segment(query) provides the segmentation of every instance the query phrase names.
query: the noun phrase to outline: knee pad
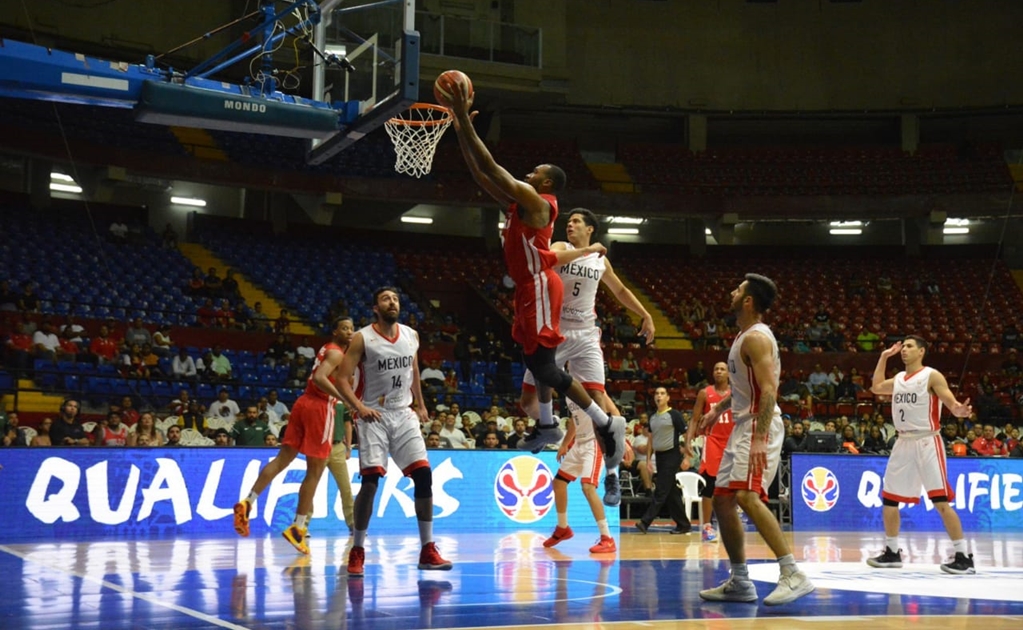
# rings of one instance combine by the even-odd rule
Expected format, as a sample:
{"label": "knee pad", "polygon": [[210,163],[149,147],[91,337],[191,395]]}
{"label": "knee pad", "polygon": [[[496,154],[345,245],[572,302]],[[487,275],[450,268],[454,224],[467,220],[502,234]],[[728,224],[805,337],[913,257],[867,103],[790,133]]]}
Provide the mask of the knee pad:
{"label": "knee pad", "polygon": [[555,361],[554,349],[539,346],[534,354],[525,356],[525,363],[532,373],[537,383],[550,387],[560,395],[564,395],[571,386],[573,379],[565,370],[559,369]]}
{"label": "knee pad", "polygon": [[411,472],[410,476],[414,484],[414,498],[432,498],[432,469],[428,466],[424,466],[416,469]]}
{"label": "knee pad", "polygon": [[894,507],[898,507],[899,503],[900,502],[890,499],[886,498],[882,498],[883,505],[885,506]]}

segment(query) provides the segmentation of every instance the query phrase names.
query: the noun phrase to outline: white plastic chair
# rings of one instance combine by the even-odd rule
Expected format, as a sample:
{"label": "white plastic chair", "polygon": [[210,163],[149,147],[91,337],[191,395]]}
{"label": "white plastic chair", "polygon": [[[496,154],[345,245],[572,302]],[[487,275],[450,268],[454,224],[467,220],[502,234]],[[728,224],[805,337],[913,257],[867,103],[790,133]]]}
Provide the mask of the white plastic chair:
{"label": "white plastic chair", "polygon": [[23,431],[25,435],[26,445],[32,444],[30,443],[37,435],[37,429],[30,427],[18,427]]}
{"label": "white plastic chair", "polygon": [[681,471],[676,474],[676,483],[682,494],[682,498],[685,508],[687,516],[691,515],[692,504],[696,503],[698,507],[698,515],[700,524],[704,522],[703,514],[702,499],[699,493],[706,482],[700,474],[690,471]]}
{"label": "white plastic chair", "polygon": [[97,423],[93,421],[89,421],[82,424],[82,429],[86,434],[90,434],[94,432],[96,424]]}

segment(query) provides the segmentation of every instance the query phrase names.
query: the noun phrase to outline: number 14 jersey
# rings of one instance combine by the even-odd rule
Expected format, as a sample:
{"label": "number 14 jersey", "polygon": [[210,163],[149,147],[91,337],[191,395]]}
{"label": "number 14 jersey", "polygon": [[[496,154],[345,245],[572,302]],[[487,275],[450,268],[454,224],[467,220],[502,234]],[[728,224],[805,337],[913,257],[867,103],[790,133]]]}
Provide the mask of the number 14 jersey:
{"label": "number 14 jersey", "polygon": [[360,330],[364,341],[364,351],[360,369],[360,377],[356,394],[368,408],[380,410],[390,410],[407,408],[411,405],[413,398],[411,389],[414,366],[419,345],[417,333],[409,327],[402,324],[397,324],[395,338],[387,338],[378,331],[376,323]]}

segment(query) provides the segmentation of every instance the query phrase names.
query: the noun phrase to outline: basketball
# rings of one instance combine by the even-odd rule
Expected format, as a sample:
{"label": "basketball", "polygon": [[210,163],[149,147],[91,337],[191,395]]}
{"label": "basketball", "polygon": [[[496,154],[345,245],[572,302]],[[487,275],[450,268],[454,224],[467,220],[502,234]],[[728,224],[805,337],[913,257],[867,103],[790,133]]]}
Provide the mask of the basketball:
{"label": "basketball", "polygon": [[448,70],[439,75],[435,81],[433,89],[436,102],[446,107],[451,107],[451,98],[459,83],[464,83],[467,85],[469,97],[473,95],[473,87],[470,78],[464,73],[458,70]]}

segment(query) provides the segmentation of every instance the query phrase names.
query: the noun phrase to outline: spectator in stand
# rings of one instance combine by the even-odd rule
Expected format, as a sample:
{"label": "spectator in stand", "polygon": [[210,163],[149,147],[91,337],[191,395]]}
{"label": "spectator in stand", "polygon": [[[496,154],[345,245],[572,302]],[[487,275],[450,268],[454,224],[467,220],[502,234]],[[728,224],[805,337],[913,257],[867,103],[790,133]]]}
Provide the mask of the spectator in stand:
{"label": "spectator in stand", "polygon": [[209,405],[208,410],[207,417],[214,418],[222,418],[233,422],[240,414],[240,410],[238,405],[234,400],[230,399],[230,391],[226,388],[221,388],[218,393],[218,398]]}
{"label": "spectator in stand", "polygon": [[805,433],[804,426],[801,422],[793,422],[790,433],[783,443],[782,453],[784,458],[788,459],[793,452],[805,452],[806,450],[808,435]]}
{"label": "spectator in stand", "polygon": [[213,436],[214,442],[214,446],[223,447],[230,446],[230,434],[226,429],[220,428],[215,431]]}
{"label": "spectator in stand", "polygon": [[177,447],[181,446],[181,442],[182,428],[177,425],[173,425],[167,428],[167,441],[165,445],[167,447]]}
{"label": "spectator in stand", "polygon": [[497,448],[507,449],[507,440],[505,432],[501,427],[498,417],[492,413],[486,424],[486,428],[483,434],[485,440],[487,433],[492,433],[496,436],[498,443]]}
{"label": "spectator in stand", "polygon": [[231,306],[230,300],[226,299],[220,299],[214,312],[214,316],[217,327],[225,329],[231,328],[235,326],[235,313]]}
{"label": "spectator in stand", "polygon": [[838,433],[836,421],[832,420],[827,420],[824,425],[824,431],[828,433]]}
{"label": "spectator in stand", "polygon": [[313,346],[310,337],[306,336],[301,339],[300,344],[296,347],[295,352],[296,354],[304,357],[310,362],[314,361],[316,357],[316,350]]}
{"label": "spectator in stand", "polygon": [[60,328],[60,334],[62,339],[66,339],[75,343],[80,344],[84,342],[82,335],[85,331],[84,327],[77,323],[72,315],[66,315],[65,322]]}
{"label": "spectator in stand", "polygon": [[178,237],[176,232],[173,228],[170,223],[167,223],[165,229],[161,234],[161,246],[166,249],[173,249],[177,247],[178,241]]}
{"label": "spectator in stand", "polygon": [[211,431],[207,425],[204,415],[198,402],[193,400],[187,402],[187,408],[180,413],[177,425],[183,429],[192,429],[208,437],[210,436]]}
{"label": "spectator in stand", "polygon": [[295,350],[291,345],[286,334],[278,334],[274,342],[267,350],[263,356],[264,363],[274,367],[289,357],[294,356]]}
{"label": "spectator in stand", "polygon": [[527,437],[527,421],[523,418],[516,418],[513,422],[513,431],[506,439],[507,449],[519,450],[519,442]]}
{"label": "spectator in stand", "polygon": [[850,402],[855,401],[858,391],[859,391],[856,385],[852,382],[851,375],[845,374],[835,389],[835,400],[839,402]]}
{"label": "spectator in stand", "polygon": [[160,357],[170,356],[173,348],[173,343],[170,337],[171,326],[168,324],[161,324],[153,334],[152,351]]}
{"label": "spectator in stand", "polygon": [[195,381],[198,377],[197,367],[194,360],[188,353],[186,347],[180,347],[177,354],[172,361],[172,377],[177,380]]}
{"label": "spectator in stand", "polygon": [[93,442],[96,446],[117,447],[122,447],[127,445],[129,433],[129,427],[122,422],[122,415],[117,411],[111,410],[107,415],[105,422],[97,422],[93,434]]}
{"label": "spectator in stand", "polygon": [[131,346],[127,354],[123,356],[122,374],[128,378],[149,378],[150,374],[144,360],[141,349],[137,344]]}
{"label": "spectator in stand", "polygon": [[288,382],[291,387],[296,388],[303,387],[310,376],[311,368],[309,361],[302,355],[296,355],[294,362],[289,371]]}
{"label": "spectator in stand", "polygon": [[859,333],[856,340],[858,346],[861,351],[868,352],[873,352],[880,342],[880,337],[868,327],[864,326]]}
{"label": "spectator in stand", "polygon": [[483,449],[496,450],[502,448],[499,442],[497,432],[493,430],[488,430],[484,435],[481,448]]}
{"label": "spectator in stand", "polygon": [[51,426],[49,434],[53,445],[58,446],[90,446],[90,441],[77,417],[79,412],[79,404],[77,400],[67,398],[61,406],[60,414],[56,422]]}
{"label": "spectator in stand", "polygon": [[869,432],[862,445],[862,450],[867,453],[881,454],[885,454],[889,452],[888,445],[888,441],[880,427],[876,425],[871,425],[868,430]]}
{"label": "spectator in stand", "polygon": [[92,355],[96,357],[97,362],[101,364],[111,363],[115,363],[118,357],[119,349],[117,341],[110,336],[109,328],[105,325],[101,325],[98,335],[91,340],[89,348]]}
{"label": "spectator in stand", "polygon": [[132,396],[124,396],[121,400],[120,406],[111,405],[111,408],[116,408],[119,412],[121,422],[130,427],[136,425],[140,418],[140,413],[134,406]]}
{"label": "spectator in stand", "polygon": [[6,354],[5,361],[6,365],[13,369],[16,376],[28,375],[32,367],[33,335],[27,332],[24,322],[19,322],[16,326],[16,332],[10,334],[5,344]]}
{"label": "spectator in stand", "polygon": [[646,340],[637,339],[638,329],[628,316],[622,316],[620,322],[616,327],[615,333],[618,340],[619,340],[623,343],[633,343],[637,342],[642,343]]}
{"label": "spectator in stand", "polygon": [[153,414],[149,412],[145,412],[140,415],[139,421],[135,428],[135,432],[129,433],[127,444],[129,446],[151,446],[158,447],[163,445],[166,441],[163,432],[155,426],[155,418]]}
{"label": "spectator in stand", "polygon": [[57,352],[57,357],[58,361],[64,360],[71,361],[77,361],[81,351],[79,344],[72,339],[74,332],[69,329],[59,335],[59,349]]}
{"label": "spectator in stand", "polygon": [[188,292],[194,297],[205,296],[205,285],[204,276],[200,268],[197,267],[193,269],[192,276],[188,284]]}
{"label": "spectator in stand", "polygon": [[617,349],[612,349],[611,353],[607,360],[607,366],[608,378],[615,380],[625,378],[623,367],[623,360],[619,355]]}
{"label": "spectator in stand", "polygon": [[47,416],[40,423],[37,428],[36,436],[30,441],[29,446],[33,447],[42,446],[52,446],[53,444],[51,440],[50,431],[53,425],[53,420]]}
{"label": "spectator in stand", "polygon": [[161,379],[166,377],[160,366],[160,357],[155,353],[150,345],[146,344],[141,347],[140,355],[147,374],[147,378],[157,378]]}
{"label": "spectator in stand", "polygon": [[621,369],[623,374],[623,378],[630,379],[636,379],[640,378],[639,370],[640,369],[632,351],[628,351],[622,363]]}
{"label": "spectator in stand", "polygon": [[279,317],[274,322],[273,330],[277,333],[288,333],[290,330],[290,317],[289,312],[285,309],[281,309]]}
{"label": "spectator in stand", "polygon": [[31,281],[27,281],[22,284],[22,292],[17,301],[17,309],[23,313],[35,313],[39,312],[39,301],[38,297],[34,292],[35,286]]}
{"label": "spectator in stand", "polygon": [[661,360],[654,379],[656,385],[671,389],[679,386],[680,384],[676,377],[676,371],[672,369],[666,360]]}
{"label": "spectator in stand", "polygon": [[703,388],[708,386],[708,377],[702,361],[697,361],[694,367],[690,368],[687,373],[687,380],[689,388]]}
{"label": "spectator in stand", "polygon": [[254,406],[247,406],[242,420],[235,423],[231,430],[231,436],[234,441],[236,446],[263,446],[265,435],[270,432],[269,427],[267,422],[259,417],[258,407]]}
{"label": "spectator in stand", "polygon": [[286,421],[290,415],[288,406],[279,400],[279,395],[277,389],[273,389],[267,392],[267,397],[268,409],[274,412],[282,421]]}
{"label": "spectator in stand", "polygon": [[1001,367],[1003,375],[1013,377],[1019,376],[1023,370],[1018,358],[1018,351],[1014,348],[1012,348],[1007,351],[1006,358]]}
{"label": "spectator in stand", "polygon": [[10,288],[10,284],[8,280],[0,281],[0,311],[5,312],[13,312],[18,310],[17,305],[18,297],[16,293]]}
{"label": "spectator in stand", "polygon": [[1004,456],[1008,454],[1008,450],[1002,442],[995,437],[995,431],[993,425],[986,423],[983,427],[983,433],[972,442],[972,448],[979,456]]}
{"label": "spectator in stand", "polygon": [[281,422],[281,418],[277,415],[275,411],[269,407],[269,403],[268,398],[264,396],[257,401],[257,409],[260,417],[265,419],[270,426]]}
{"label": "spectator in stand", "polygon": [[464,449],[468,449],[472,447],[463,431],[456,427],[457,417],[452,414],[441,412],[442,418],[440,418],[443,424],[440,434],[442,442],[446,442],[449,448]]}
{"label": "spectator in stand", "polygon": [[445,386],[445,377],[443,372],[440,368],[440,361],[434,361],[427,366],[421,373],[420,378],[423,383],[435,391],[439,390]]}
{"label": "spectator in stand", "polygon": [[834,388],[828,373],[824,371],[820,363],[814,364],[814,371],[808,376],[807,384],[813,396],[819,400],[830,401],[834,399]]}
{"label": "spectator in stand", "polygon": [[941,435],[946,449],[946,454],[951,455],[958,454],[956,445],[960,445],[962,454],[966,452],[965,440],[958,435],[958,425],[953,422],[948,422],[943,426]]}
{"label": "spectator in stand", "polygon": [[20,422],[18,412],[12,411],[7,418],[7,423],[6,427],[0,435],[0,444],[5,447],[9,447],[28,446],[29,444],[25,430],[19,426]]}
{"label": "spectator in stand", "polygon": [[853,454],[860,454],[863,446],[858,437],[855,429],[852,425],[848,424],[841,429],[841,452]]}
{"label": "spectator in stand", "polygon": [[239,295],[239,286],[238,282],[234,277],[235,273],[234,269],[228,268],[225,277],[222,282],[221,290],[223,295],[228,298],[233,298]]}
{"label": "spectator in stand", "polygon": [[444,391],[449,394],[460,393],[460,387],[457,375],[454,369],[450,369],[444,379]]}
{"label": "spectator in stand", "polygon": [[123,342],[125,348],[130,348],[134,345],[142,346],[147,344],[151,345],[154,340],[149,330],[144,326],[141,317],[136,317],[126,329]]}
{"label": "spectator in stand", "polygon": [[44,319],[39,330],[36,330],[32,338],[33,350],[33,354],[36,359],[46,359],[55,361],[60,350],[60,342],[59,338],[56,334],[52,322],[48,319]]}
{"label": "spectator in stand", "polygon": [[221,297],[223,293],[223,281],[217,274],[217,269],[214,267],[210,267],[203,281],[204,283],[204,289],[207,295],[214,298]]}
{"label": "spectator in stand", "polygon": [[224,381],[230,381],[232,378],[232,368],[230,360],[222,353],[222,346],[216,345],[212,350],[212,358],[209,369],[217,380]]}
{"label": "spectator in stand", "polygon": [[268,431],[264,437],[264,446],[275,448],[279,448],[280,445],[277,437],[272,432]]}
{"label": "spectator in stand", "polygon": [[430,431],[426,437],[426,449],[438,449],[443,448],[442,441],[438,432]]}
{"label": "spectator in stand", "polygon": [[264,313],[262,303],[258,301],[254,303],[252,310],[249,315],[250,325],[251,329],[258,332],[272,332],[272,327],[268,315]]}
{"label": "spectator in stand", "polygon": [[851,381],[856,387],[857,392],[861,391],[865,389],[865,381],[863,376],[856,367],[851,367],[849,371],[849,377]]}
{"label": "spectator in stand", "polygon": [[197,311],[197,321],[200,327],[207,328],[211,328],[216,327],[218,323],[217,318],[218,309],[214,305],[212,298],[206,298]]}
{"label": "spectator in stand", "polygon": [[655,378],[660,368],[660,362],[656,356],[653,349],[649,349],[645,357],[640,362],[640,378],[649,383]]}
{"label": "spectator in stand", "polygon": [[1001,340],[1003,351],[1008,351],[1011,349],[1019,350],[1021,346],[1019,333],[1016,324],[1010,323],[1003,328],[1002,339]]}

